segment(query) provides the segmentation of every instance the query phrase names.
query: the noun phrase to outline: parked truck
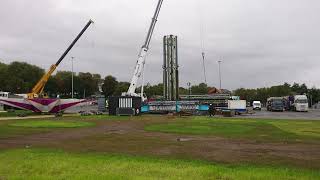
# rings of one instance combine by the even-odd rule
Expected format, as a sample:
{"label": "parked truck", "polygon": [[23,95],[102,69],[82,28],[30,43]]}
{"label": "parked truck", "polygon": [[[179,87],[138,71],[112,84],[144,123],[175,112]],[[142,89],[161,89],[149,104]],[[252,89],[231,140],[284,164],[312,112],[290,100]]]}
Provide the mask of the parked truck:
{"label": "parked truck", "polygon": [[246,100],[228,100],[228,107],[227,109],[235,112],[235,114],[243,114],[247,112],[247,105],[246,107],[247,103]]}
{"label": "parked truck", "polygon": [[279,111],[283,112],[285,109],[285,102],[283,97],[271,97],[267,99],[267,110],[270,111]]}
{"label": "parked truck", "polygon": [[289,96],[285,97],[284,98],[286,102],[286,110],[290,110],[300,112],[308,112],[309,109],[308,98],[306,95],[297,95],[293,96]]}

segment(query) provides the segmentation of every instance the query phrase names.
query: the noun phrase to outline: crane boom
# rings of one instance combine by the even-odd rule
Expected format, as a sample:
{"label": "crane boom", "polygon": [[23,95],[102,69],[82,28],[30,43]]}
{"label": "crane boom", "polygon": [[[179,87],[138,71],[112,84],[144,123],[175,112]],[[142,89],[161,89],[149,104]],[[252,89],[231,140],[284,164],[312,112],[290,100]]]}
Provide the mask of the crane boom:
{"label": "crane boom", "polygon": [[146,56],[149,49],[150,42],[153,34],[156,23],[158,18],[163,0],[159,0],[156,10],[152,19],[151,25],[150,25],[146,39],[144,45],[142,46],[138,56],[137,65],[136,63],[134,74],[132,78],[130,86],[126,94],[127,95],[132,96],[136,96],[135,91],[137,87],[137,83],[142,74],[143,68],[145,61]]}
{"label": "crane boom", "polygon": [[86,25],[74,40],[67,49],[62,55],[56,63],[56,64],[51,65],[51,66],[48,72],[42,76],[42,77],[33,88],[31,92],[31,93],[26,94],[28,95],[28,98],[35,98],[39,97],[40,94],[42,94],[46,84],[53,73],[56,69],[57,67],[62,61],[69,52],[77,42],[84,33],[93,22],[94,21],[90,20],[89,21]]}

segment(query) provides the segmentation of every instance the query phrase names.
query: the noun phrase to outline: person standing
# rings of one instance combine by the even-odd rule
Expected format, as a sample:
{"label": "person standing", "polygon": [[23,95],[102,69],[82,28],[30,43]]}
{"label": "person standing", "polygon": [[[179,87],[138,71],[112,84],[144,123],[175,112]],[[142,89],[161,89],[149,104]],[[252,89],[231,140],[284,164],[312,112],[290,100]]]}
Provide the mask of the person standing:
{"label": "person standing", "polygon": [[209,115],[210,117],[215,116],[215,108],[213,104],[210,104],[209,107],[209,111],[208,109]]}

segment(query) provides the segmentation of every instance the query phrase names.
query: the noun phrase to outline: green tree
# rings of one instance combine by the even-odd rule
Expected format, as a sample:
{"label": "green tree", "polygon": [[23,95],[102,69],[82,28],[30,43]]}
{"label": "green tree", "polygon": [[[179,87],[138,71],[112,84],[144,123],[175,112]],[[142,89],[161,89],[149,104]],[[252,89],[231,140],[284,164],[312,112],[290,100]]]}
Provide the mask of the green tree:
{"label": "green tree", "polygon": [[311,106],[312,105],[313,105],[319,102],[320,102],[320,89],[318,89],[315,87],[312,88],[308,90],[308,96],[310,100],[310,104],[312,102]]}
{"label": "green tree", "polygon": [[12,62],[12,63],[8,65],[7,74],[8,79],[7,82],[7,90],[13,93],[26,93],[30,92],[35,85],[40,79],[44,74],[44,70],[36,66],[23,62]]}
{"label": "green tree", "polygon": [[179,94],[182,95],[189,95],[189,89],[182,87],[180,87],[179,90]]}
{"label": "green tree", "polygon": [[158,96],[163,96],[163,89],[164,87],[162,83],[158,84],[153,86],[149,84],[146,84],[148,85],[144,87],[144,93],[148,96],[146,97],[150,98]]}
{"label": "green tree", "polygon": [[286,83],[284,85],[274,86],[273,86],[269,88],[248,89],[241,88],[234,91],[234,95],[239,96],[242,98],[240,99],[244,99],[250,102],[257,100],[261,101],[262,103],[266,103],[267,99],[270,97],[277,97],[288,96],[293,94],[290,84]]}
{"label": "green tree", "polygon": [[96,81],[91,73],[87,72],[88,73],[79,73],[78,77],[80,82],[80,88],[78,92],[80,93],[78,94],[82,94],[83,99],[84,98],[92,95],[98,92],[98,82]]}
{"label": "green tree", "polygon": [[118,83],[118,82],[115,77],[111,76],[110,74],[109,76],[105,77],[102,88],[104,95],[107,97],[114,95],[117,89]]}
{"label": "green tree", "polygon": [[299,91],[296,93],[300,94],[304,94],[308,92],[308,88],[304,82],[300,87]]}
{"label": "green tree", "polygon": [[127,92],[129,88],[130,84],[129,82],[119,82],[116,89],[114,93],[115,96],[120,96],[123,92]]}
{"label": "green tree", "polygon": [[8,78],[9,78],[7,72],[8,74],[8,65],[5,64],[0,62],[0,91],[8,91],[7,83],[9,82],[7,82]]}
{"label": "green tree", "polygon": [[58,91],[59,91],[57,87],[57,81],[56,76],[52,76],[48,81],[46,86],[45,87],[44,91],[51,97],[56,97],[58,95]]}
{"label": "green tree", "polygon": [[52,87],[54,91],[53,92],[55,91],[58,96],[59,94],[61,98],[69,98],[71,97],[72,81],[72,72],[68,71],[58,71],[56,75],[52,78],[50,79],[55,80],[55,83],[53,83],[54,87]]}
{"label": "green tree", "polygon": [[191,87],[192,94],[199,95],[203,95],[208,94],[209,86],[208,88],[207,84],[203,83],[198,84],[200,85],[195,85]]}

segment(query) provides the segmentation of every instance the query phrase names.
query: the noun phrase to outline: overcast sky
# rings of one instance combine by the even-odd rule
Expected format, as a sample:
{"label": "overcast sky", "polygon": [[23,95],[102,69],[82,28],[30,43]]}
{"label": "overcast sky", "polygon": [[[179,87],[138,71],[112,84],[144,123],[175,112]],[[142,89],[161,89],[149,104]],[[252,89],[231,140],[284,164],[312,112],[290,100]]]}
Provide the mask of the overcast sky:
{"label": "overcast sky", "polygon": [[[206,55],[206,63],[208,84],[217,87],[219,83],[218,72],[218,60],[222,60],[222,88],[235,89],[240,87],[253,88],[281,84],[285,82],[304,82],[308,85],[320,88],[320,10],[320,0],[164,0],[147,59],[146,76],[146,81],[153,84],[162,82],[162,39],[164,35],[174,34],[178,36],[179,44],[180,80],[181,86],[185,86],[189,81],[194,84],[204,81],[201,56],[201,42],[203,42]],[[9,63],[16,60],[35,64],[47,70],[57,60],[90,18],[95,21],[59,67],[58,70],[71,70],[71,55],[76,58],[75,71],[99,73],[103,76],[110,74],[117,77],[119,81],[130,81],[131,79],[139,50],[143,43],[156,5],[158,0],[20,0],[1,0],[0,11],[0,56],[1,62]]]}

